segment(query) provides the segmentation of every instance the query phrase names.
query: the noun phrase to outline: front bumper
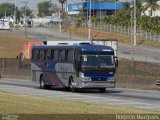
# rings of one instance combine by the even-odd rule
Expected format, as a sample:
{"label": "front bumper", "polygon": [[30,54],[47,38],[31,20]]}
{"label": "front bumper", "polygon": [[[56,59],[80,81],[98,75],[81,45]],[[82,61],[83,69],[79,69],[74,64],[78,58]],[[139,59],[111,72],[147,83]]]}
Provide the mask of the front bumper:
{"label": "front bumper", "polygon": [[97,81],[83,82],[81,81],[78,86],[78,88],[115,88],[116,82],[115,81],[113,82],[107,82]]}

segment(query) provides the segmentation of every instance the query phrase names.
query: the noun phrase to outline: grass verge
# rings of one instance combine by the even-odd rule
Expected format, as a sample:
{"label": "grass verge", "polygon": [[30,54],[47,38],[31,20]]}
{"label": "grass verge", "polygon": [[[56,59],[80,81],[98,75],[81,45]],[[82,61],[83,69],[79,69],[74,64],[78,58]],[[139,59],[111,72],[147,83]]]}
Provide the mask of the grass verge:
{"label": "grass verge", "polygon": [[129,108],[120,107],[112,106],[108,105],[108,106],[97,105],[89,104],[85,103],[75,102],[60,100],[49,99],[31,96],[15,94],[3,92],[0,92],[0,104],[1,102],[0,109],[0,113],[5,114],[125,114],[132,114],[136,113],[141,114],[148,114],[153,113],[151,114],[156,114],[156,112],[142,110]]}

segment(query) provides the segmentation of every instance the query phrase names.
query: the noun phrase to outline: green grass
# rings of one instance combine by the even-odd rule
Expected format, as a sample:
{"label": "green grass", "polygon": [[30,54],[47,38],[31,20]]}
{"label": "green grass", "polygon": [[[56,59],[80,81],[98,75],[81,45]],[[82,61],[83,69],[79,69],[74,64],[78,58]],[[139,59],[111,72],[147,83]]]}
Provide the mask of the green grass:
{"label": "green grass", "polygon": [[131,114],[137,113],[141,113],[145,114],[150,113],[157,113],[155,112],[150,111],[135,109],[122,107],[110,106],[111,105],[106,106],[90,104],[78,102],[74,102],[61,100],[49,99],[38,97],[23,95],[8,93],[4,92],[0,92],[0,104],[1,102],[0,109],[0,113],[17,114],[119,114],[117,113],[125,114],[123,113],[128,114],[133,113]]}

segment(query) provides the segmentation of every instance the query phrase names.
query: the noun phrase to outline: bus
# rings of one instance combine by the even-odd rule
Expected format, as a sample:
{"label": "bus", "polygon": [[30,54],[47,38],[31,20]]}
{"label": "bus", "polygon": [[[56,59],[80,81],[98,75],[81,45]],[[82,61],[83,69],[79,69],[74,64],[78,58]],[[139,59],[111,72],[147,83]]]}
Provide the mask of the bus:
{"label": "bus", "polygon": [[116,69],[118,65],[117,57],[115,57],[113,48],[109,46],[90,44],[92,43],[78,43],[80,44],[67,45],[69,44],[51,45],[45,45],[33,46],[32,50],[31,69],[31,78],[33,82],[39,84],[40,88],[45,89],[43,88],[58,87],[62,87],[68,89],[73,92],[77,91],[79,89],[88,88],[97,89],[101,92],[106,92],[106,88],[114,88],[116,84],[115,76],[116,72]]}
{"label": "bus", "polygon": [[10,26],[11,22],[7,20],[1,19],[0,20],[0,30],[10,30]]}

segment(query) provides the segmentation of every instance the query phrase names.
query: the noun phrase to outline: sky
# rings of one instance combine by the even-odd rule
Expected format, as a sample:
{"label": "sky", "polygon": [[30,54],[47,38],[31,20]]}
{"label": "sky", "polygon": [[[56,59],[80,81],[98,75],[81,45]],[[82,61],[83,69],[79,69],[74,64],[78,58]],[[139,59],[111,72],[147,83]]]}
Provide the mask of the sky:
{"label": "sky", "polygon": [[[28,3],[27,7],[28,5],[30,9],[35,10],[37,9],[37,4],[40,2],[45,1],[49,1],[47,0],[4,0],[0,0],[0,3],[7,3],[5,2],[10,3],[15,3],[15,1],[16,1],[17,5],[17,6],[21,7],[24,6],[24,3],[21,2],[28,2]],[[70,3],[74,1],[78,2],[82,0],[67,0],[69,4]],[[58,3],[59,0],[51,0],[53,4],[54,3]]]}

